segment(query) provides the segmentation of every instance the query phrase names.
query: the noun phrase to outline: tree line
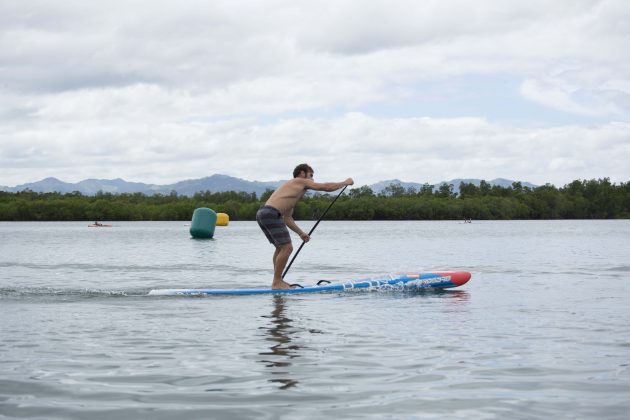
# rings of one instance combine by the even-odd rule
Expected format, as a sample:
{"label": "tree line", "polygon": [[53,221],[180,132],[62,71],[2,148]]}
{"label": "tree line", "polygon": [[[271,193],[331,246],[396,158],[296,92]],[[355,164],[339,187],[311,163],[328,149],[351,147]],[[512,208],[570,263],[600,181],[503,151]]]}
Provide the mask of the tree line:
{"label": "tree line", "polygon": [[[482,180],[479,186],[469,183],[461,183],[456,194],[453,184],[445,184],[436,189],[428,183],[417,189],[403,187],[399,184],[392,184],[377,194],[368,185],[353,189],[342,195],[325,217],[330,220],[447,220],[466,219],[489,220],[532,219],[595,219],[630,218],[630,183],[611,183],[609,178],[585,180],[576,180],[560,188],[548,184],[533,188],[525,187],[517,181],[508,187],[496,186]],[[189,221],[195,208],[204,207],[229,214],[230,220],[255,220],[255,213],[273,191],[268,190],[259,197],[254,193],[236,192],[201,192],[191,196],[178,195],[175,191],[167,195],[145,195],[141,193],[116,194],[100,192],[91,197],[77,192],[64,194],[58,193],[40,193],[27,190],[18,193],[0,192],[0,221],[93,221],[97,220],[118,221]],[[302,220],[317,219],[337,194],[313,193],[304,197],[295,207],[294,218]]]}

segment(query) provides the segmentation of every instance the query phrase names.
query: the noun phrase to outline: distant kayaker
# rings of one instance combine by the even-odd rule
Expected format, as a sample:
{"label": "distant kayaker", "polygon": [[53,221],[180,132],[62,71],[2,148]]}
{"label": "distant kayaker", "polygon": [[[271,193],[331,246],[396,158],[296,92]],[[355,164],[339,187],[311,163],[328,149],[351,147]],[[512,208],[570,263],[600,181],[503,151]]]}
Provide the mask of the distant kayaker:
{"label": "distant kayaker", "polygon": [[276,248],[273,257],[274,275],[272,283],[272,289],[287,289],[291,286],[282,280],[282,273],[293,250],[291,239],[287,227],[299,235],[304,242],[308,242],[310,238],[308,234],[301,230],[295,222],[292,215],[296,204],[303,197],[307,190],[332,192],[346,186],[354,184],[353,178],[349,178],[341,182],[316,183],[313,179],[314,170],[306,163],[296,166],[293,172],[293,179],[288,181],[275,190],[263,206],[257,211],[256,220],[270,242]]}

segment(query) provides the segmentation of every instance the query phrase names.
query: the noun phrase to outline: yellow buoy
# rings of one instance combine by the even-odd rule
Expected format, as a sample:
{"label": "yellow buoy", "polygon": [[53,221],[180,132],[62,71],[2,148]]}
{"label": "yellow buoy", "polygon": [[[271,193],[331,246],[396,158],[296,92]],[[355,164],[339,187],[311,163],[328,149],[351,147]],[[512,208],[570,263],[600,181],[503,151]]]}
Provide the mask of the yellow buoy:
{"label": "yellow buoy", "polygon": [[219,226],[227,226],[229,223],[229,218],[228,214],[224,213],[217,213],[217,218],[216,225]]}

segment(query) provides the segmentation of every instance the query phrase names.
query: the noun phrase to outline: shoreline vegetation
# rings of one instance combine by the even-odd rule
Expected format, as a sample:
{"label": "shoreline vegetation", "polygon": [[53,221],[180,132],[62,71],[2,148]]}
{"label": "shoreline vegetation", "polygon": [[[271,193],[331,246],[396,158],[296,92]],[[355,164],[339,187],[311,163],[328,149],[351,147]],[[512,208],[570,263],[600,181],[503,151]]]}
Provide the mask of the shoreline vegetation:
{"label": "shoreline vegetation", "polygon": [[[443,185],[435,191],[433,185],[425,184],[419,190],[392,184],[376,195],[368,185],[353,189],[343,194],[326,215],[327,220],[456,220],[461,219],[492,220],[589,219],[630,219],[630,182],[617,184],[610,182],[609,178],[585,180],[576,180],[559,189],[550,184],[533,188],[523,187],[520,182],[514,182],[510,187],[492,186],[483,180],[479,186],[461,182],[458,193],[454,193],[453,184]],[[99,192],[92,197],[77,192],[64,194],[58,193],[39,193],[26,190],[14,193],[0,191],[0,221],[189,221],[195,208],[204,207],[228,214],[231,220],[255,220],[255,213],[273,191],[269,189],[259,197],[254,193],[238,192],[201,192],[189,197],[173,192],[169,195],[117,194]],[[337,194],[307,194],[296,206],[294,217],[299,220],[317,220]]]}

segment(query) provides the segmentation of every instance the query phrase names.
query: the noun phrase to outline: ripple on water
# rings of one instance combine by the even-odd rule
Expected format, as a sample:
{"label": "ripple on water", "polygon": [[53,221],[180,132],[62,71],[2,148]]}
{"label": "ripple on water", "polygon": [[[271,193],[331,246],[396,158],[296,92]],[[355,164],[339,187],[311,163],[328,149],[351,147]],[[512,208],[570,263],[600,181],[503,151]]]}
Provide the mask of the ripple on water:
{"label": "ripple on water", "polygon": [[471,227],[450,222],[412,223],[329,223],[294,265],[292,277],[297,280],[357,278],[394,270],[428,267],[472,270],[473,280],[461,289],[445,293],[334,293],[316,296],[205,298],[155,298],[143,296],[151,288],[194,287],[234,287],[269,285],[271,249],[254,223],[235,223],[213,242],[190,241],[178,224],[137,224],[101,235],[49,227],[55,246],[50,246],[33,224],[11,224],[11,246],[0,252],[0,416],[15,418],[82,418],[159,419],[238,418],[259,419],[368,418],[490,418],[576,418],[625,419],[630,410],[629,317],[630,288],[624,287],[630,268],[625,260],[630,253],[630,225],[626,222],[481,222]]}

